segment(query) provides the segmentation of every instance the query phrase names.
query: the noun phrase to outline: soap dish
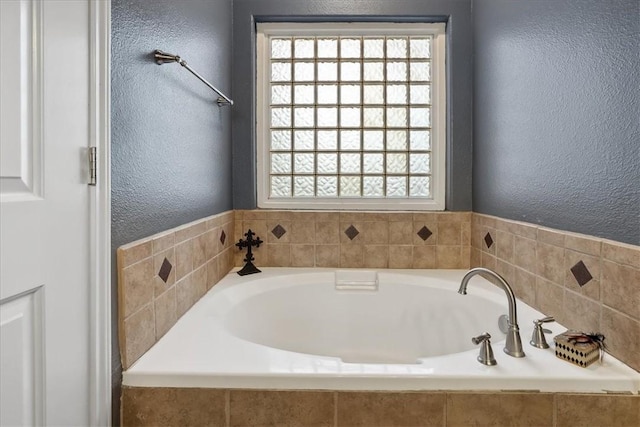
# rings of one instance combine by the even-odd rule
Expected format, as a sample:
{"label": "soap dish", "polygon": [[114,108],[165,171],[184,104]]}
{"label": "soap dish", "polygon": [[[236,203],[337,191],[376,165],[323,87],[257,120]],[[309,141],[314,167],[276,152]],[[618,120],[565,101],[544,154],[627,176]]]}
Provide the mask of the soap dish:
{"label": "soap dish", "polygon": [[600,356],[601,345],[597,342],[592,340],[576,340],[576,337],[588,337],[588,335],[575,331],[569,330],[554,337],[555,349],[555,355],[560,358],[581,367],[587,367],[598,360]]}

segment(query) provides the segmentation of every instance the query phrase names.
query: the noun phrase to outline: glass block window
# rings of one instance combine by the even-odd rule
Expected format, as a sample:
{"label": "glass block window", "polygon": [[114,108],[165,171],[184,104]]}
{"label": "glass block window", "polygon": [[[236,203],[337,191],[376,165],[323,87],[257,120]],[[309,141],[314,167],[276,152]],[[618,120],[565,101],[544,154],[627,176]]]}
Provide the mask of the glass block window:
{"label": "glass block window", "polygon": [[304,24],[258,24],[258,203],[260,207],[296,208],[444,209],[444,145],[445,137],[444,24]]}

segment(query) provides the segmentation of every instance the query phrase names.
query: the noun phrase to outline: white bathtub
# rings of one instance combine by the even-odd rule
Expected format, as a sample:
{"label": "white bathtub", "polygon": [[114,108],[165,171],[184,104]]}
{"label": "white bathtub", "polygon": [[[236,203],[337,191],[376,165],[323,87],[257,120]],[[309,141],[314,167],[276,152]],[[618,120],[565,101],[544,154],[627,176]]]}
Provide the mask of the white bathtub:
{"label": "white bathtub", "polygon": [[[378,290],[336,290],[334,269],[265,268],[263,273],[242,277],[232,272],[190,309],[162,339],[123,374],[123,384],[128,386],[364,390],[527,390],[581,392],[630,391],[636,393],[640,390],[640,374],[607,354],[603,363],[581,368],[555,358],[551,337],[567,329],[556,323],[545,324],[553,332],[547,336],[552,348],[543,350],[528,345],[534,320],[544,316],[522,302],[518,302],[518,319],[526,358],[515,358],[503,353],[505,336],[498,328],[498,316],[508,313],[505,292],[478,276],[472,278],[465,296],[456,293],[464,270],[377,270]],[[477,361],[478,347],[471,343],[471,336],[490,332],[497,366],[484,366]]]}

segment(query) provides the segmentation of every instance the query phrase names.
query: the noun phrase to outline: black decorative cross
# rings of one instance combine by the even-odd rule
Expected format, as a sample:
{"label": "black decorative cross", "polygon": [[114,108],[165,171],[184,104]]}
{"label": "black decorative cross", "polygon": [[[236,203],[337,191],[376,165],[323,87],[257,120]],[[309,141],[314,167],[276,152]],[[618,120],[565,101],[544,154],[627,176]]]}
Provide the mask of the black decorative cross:
{"label": "black decorative cross", "polygon": [[242,276],[261,272],[253,263],[254,259],[255,259],[252,253],[252,246],[258,247],[264,242],[258,237],[254,238],[255,234],[250,228],[247,233],[244,233],[244,236],[246,236],[246,240],[240,239],[235,245],[241,250],[246,247],[247,249],[247,253],[244,260],[245,265],[237,274]]}

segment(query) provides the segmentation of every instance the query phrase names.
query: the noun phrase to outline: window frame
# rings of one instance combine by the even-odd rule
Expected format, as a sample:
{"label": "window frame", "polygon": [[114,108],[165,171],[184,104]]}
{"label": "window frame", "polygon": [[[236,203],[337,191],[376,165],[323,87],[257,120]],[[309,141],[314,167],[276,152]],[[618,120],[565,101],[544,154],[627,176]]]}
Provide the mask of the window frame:
{"label": "window frame", "polygon": [[[310,23],[280,22],[256,23],[256,104],[257,204],[259,208],[275,209],[392,210],[445,210],[446,174],[447,104],[446,57],[445,53],[446,23],[402,23],[376,22],[356,23],[352,22]],[[270,39],[274,37],[335,36],[339,34],[341,37],[356,36],[411,36],[428,35],[433,36],[431,50],[431,176],[431,198],[390,197],[380,198],[358,197],[351,198],[343,197],[328,198],[322,197],[302,197],[274,198],[270,197],[270,98],[271,94]]]}

